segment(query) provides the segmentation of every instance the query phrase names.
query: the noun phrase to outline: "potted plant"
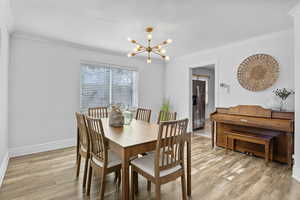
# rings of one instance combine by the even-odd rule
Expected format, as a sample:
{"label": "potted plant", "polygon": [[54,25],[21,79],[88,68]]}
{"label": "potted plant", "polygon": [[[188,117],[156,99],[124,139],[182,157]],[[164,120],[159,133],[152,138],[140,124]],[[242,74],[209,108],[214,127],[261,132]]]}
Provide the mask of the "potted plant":
{"label": "potted plant", "polygon": [[[168,99],[164,99],[163,102],[162,106],[161,107],[161,111],[168,112],[170,111],[170,101]],[[160,120],[162,121],[166,121],[167,119],[166,118],[167,116],[166,115],[162,115]]]}
{"label": "potted plant", "polygon": [[280,111],[283,111],[284,110],[283,107],[287,98],[291,95],[294,94],[294,91],[290,89],[283,88],[281,89],[277,89],[272,92],[275,94],[279,99],[280,97]]}

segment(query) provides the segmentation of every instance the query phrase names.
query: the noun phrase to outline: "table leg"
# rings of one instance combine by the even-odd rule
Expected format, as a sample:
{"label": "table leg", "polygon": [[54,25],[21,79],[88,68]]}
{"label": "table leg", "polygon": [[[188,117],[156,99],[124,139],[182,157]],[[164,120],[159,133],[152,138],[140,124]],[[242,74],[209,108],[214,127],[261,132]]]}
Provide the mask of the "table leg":
{"label": "table leg", "polygon": [[191,134],[189,134],[187,144],[187,195],[190,196],[191,196]]}
{"label": "table leg", "polygon": [[123,149],[122,156],[122,200],[129,200],[129,195],[130,191],[129,184],[129,157],[127,152],[126,149]]}
{"label": "table leg", "polygon": [[214,139],[215,127],[215,123],[213,120],[211,123],[211,134],[212,144],[212,148],[214,148]]}

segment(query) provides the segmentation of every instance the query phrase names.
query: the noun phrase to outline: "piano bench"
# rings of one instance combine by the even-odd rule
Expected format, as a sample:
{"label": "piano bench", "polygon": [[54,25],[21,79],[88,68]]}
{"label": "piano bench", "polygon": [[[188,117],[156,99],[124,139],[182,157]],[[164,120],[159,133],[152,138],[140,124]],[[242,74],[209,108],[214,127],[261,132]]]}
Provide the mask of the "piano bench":
{"label": "piano bench", "polygon": [[266,135],[260,135],[252,133],[245,132],[229,131],[224,131],[224,132],[226,136],[226,154],[229,148],[229,144],[228,140],[231,139],[232,139],[233,149],[234,152],[235,150],[235,141],[238,140],[252,143],[265,145],[264,146],[265,148],[265,158],[266,164],[269,160],[273,161],[273,154],[274,136]]}

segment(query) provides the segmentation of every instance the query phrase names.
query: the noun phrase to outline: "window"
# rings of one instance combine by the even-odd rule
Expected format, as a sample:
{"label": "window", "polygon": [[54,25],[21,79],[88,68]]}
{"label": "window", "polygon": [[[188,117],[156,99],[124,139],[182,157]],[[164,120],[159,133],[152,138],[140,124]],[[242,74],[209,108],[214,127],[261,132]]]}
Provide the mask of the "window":
{"label": "window", "polygon": [[126,106],[133,107],[137,107],[137,71],[108,64],[81,64],[81,75],[80,98],[80,111],[87,111],[88,107],[104,106],[108,106],[111,104],[115,104],[120,103]]}

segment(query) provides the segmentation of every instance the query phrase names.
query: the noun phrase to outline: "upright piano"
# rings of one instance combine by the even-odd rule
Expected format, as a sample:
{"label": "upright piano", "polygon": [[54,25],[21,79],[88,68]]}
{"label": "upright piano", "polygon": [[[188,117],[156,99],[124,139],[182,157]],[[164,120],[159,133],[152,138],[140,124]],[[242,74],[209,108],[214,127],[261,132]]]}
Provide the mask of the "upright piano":
{"label": "upright piano", "polygon": [[[243,132],[250,132],[256,134],[275,136],[273,154],[273,160],[288,164],[291,167],[293,163],[294,143],[294,112],[284,112],[274,111],[270,109],[266,109],[260,106],[250,105],[240,105],[235,107],[225,108],[217,108],[215,112],[211,114],[212,128],[211,135],[212,133],[212,147],[218,146],[219,147],[226,147],[226,132],[234,131]],[[251,153],[259,157],[265,157],[264,148],[262,145],[240,141],[236,141],[235,146],[235,151]],[[232,141],[228,141],[229,146],[232,146]]]}

